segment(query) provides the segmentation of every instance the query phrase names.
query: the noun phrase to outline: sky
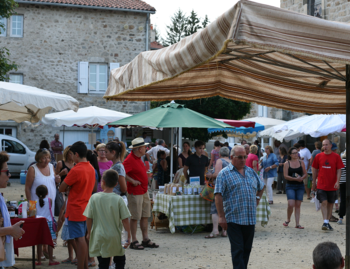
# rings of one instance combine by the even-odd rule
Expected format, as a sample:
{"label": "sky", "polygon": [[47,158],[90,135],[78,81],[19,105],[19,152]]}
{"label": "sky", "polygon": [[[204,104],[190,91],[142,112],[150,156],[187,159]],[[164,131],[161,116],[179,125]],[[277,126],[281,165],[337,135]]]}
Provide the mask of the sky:
{"label": "sky", "polygon": [[[159,33],[161,37],[165,37],[166,33],[166,25],[170,25],[171,18],[178,9],[180,9],[188,15],[193,9],[202,20],[207,14],[210,21],[211,22],[221,15],[227,10],[236,4],[239,1],[233,0],[172,0],[142,0],[144,1],[152,6],[156,9],[156,13],[153,15],[151,15],[151,23],[156,26]],[[254,0],[257,2],[278,7],[280,6],[280,0]]]}

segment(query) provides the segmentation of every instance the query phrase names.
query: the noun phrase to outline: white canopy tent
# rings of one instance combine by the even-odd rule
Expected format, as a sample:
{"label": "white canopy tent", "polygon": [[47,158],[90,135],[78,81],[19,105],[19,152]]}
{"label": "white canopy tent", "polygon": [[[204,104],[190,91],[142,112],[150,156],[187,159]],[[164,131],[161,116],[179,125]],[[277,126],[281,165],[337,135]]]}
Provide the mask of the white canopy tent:
{"label": "white canopy tent", "polygon": [[36,123],[46,114],[52,109],[59,111],[70,109],[74,113],[79,109],[79,102],[72,97],[64,94],[60,94],[25,85],[17,84],[16,83],[0,82],[0,120],[13,120],[19,123],[21,122],[28,121],[32,123]]}
{"label": "white canopy tent", "polygon": [[[102,127],[112,122],[131,116],[130,114],[125,113],[107,109],[101,108],[94,106],[89,106],[91,107],[80,108],[77,113],[71,110],[56,113],[48,114],[42,119],[42,123],[56,127],[66,126],[69,127],[75,126],[84,127],[91,129],[92,134],[95,127]],[[91,145],[92,148],[92,142]]]}

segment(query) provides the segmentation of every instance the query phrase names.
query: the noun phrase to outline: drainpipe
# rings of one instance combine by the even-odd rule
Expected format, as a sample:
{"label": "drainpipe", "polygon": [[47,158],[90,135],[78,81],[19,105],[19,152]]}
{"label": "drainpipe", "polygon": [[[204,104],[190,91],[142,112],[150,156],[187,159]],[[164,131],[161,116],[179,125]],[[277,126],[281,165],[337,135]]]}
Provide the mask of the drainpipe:
{"label": "drainpipe", "polygon": [[[146,22],[146,42],[145,51],[149,51],[150,50],[149,45],[149,38],[150,22],[150,15],[151,14],[147,13]],[[147,101],[145,103],[145,111],[149,110],[150,108],[150,103],[151,102]]]}

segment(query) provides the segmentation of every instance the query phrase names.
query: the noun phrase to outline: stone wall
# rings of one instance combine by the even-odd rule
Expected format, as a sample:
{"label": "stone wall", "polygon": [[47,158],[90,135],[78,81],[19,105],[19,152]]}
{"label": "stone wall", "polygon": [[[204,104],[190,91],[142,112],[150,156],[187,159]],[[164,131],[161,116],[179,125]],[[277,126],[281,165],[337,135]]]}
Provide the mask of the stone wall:
{"label": "stone wall", "polygon": [[[350,22],[350,0],[323,0],[323,18],[327,20],[333,21],[346,22]],[[305,4],[308,2],[305,0],[281,0],[280,3],[281,8],[301,13],[307,14],[307,7]]]}
{"label": "stone wall", "polygon": [[[78,68],[78,62],[107,63],[120,63],[121,66],[126,64],[146,48],[146,21],[147,15],[143,13],[113,11],[63,7],[27,4],[20,4],[16,11],[20,15],[24,15],[24,33],[23,38],[9,37],[9,26],[7,32],[7,37],[0,37],[0,45],[9,48],[11,55],[11,60],[15,61],[19,66],[17,73],[23,74],[23,84],[59,93],[67,94],[77,99],[80,103],[80,108],[93,105],[133,114],[146,110],[146,102],[107,102],[102,98],[103,94],[83,94],[77,93]],[[32,149],[36,149],[42,139],[52,140],[53,134],[58,131],[46,126],[32,127],[27,127],[23,126],[18,128],[18,138]]]}

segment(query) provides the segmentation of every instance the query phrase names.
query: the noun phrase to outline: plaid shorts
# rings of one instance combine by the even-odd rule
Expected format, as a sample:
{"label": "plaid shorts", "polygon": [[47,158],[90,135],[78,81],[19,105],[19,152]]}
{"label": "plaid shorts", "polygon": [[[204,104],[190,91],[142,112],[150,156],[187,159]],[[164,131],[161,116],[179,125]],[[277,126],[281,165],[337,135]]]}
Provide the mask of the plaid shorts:
{"label": "plaid shorts", "polygon": [[53,222],[51,221],[47,221],[51,235],[53,240],[57,238],[56,235],[56,234],[53,229]]}

